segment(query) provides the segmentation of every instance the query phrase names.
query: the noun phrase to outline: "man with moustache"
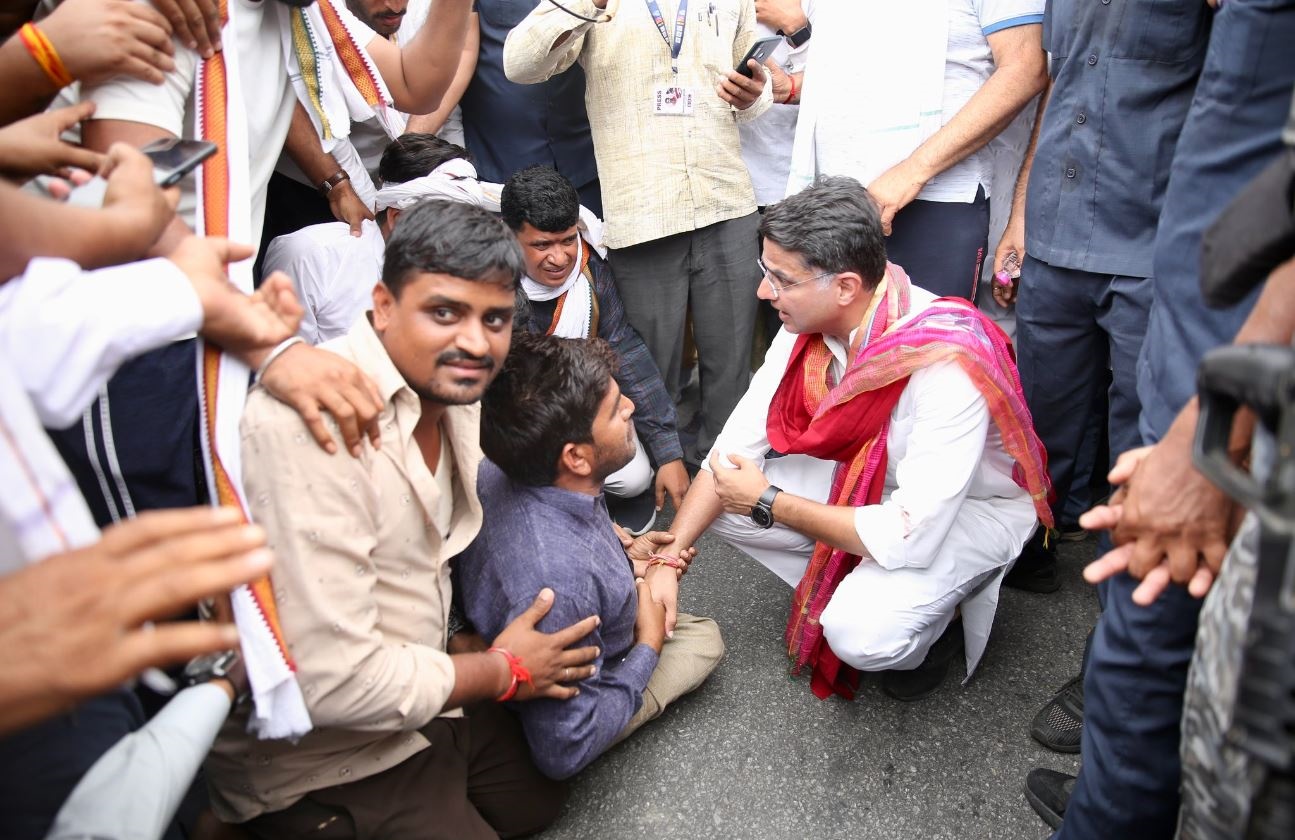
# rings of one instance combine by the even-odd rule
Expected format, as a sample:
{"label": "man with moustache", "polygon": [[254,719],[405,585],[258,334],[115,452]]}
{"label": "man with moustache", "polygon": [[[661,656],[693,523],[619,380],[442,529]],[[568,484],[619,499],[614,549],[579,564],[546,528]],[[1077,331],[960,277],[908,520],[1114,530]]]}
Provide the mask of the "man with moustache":
{"label": "man with moustache", "polygon": [[603,493],[603,482],[633,459],[637,446],[633,419],[635,406],[615,380],[616,355],[606,342],[519,333],[501,373],[483,400],[482,447],[487,454],[477,479],[482,505],[491,511],[491,523],[456,562],[456,581],[468,618],[486,635],[494,634],[529,607],[535,590],[547,586],[564,596],[540,625],[541,629],[558,628],[582,616],[595,613],[602,620],[588,641],[602,652],[593,675],[581,680],[569,674],[580,695],[569,701],[543,700],[515,707],[538,768],[553,779],[570,777],[706,679],[725,652],[718,628],[712,620],[679,615],[670,639],[666,639],[666,610],[647,587],[677,588],[677,561],[664,561],[656,552],[670,537],[648,533],[626,548],[610,524]]}
{"label": "man with moustache", "polygon": [[432,822],[445,827],[445,836],[481,838],[533,833],[557,816],[564,792],[534,770],[515,721],[490,700],[550,698],[557,704],[577,693],[558,680],[578,681],[593,675],[594,648],[564,649],[593,632],[597,618],[588,617],[550,635],[535,631],[536,622],[567,594],[538,589],[519,616],[496,634],[492,646],[449,638],[450,582],[448,560],[469,544],[483,523],[477,494],[479,399],[507,353],[521,256],[506,226],[482,209],[452,202],[429,201],[407,211],[390,239],[372,313],[361,314],[350,333],[324,347],[350,360],[376,382],[382,398],[380,442],[365,445],[358,457],[330,457],[314,444],[302,419],[259,388],[249,398],[242,426],[245,489],[251,512],[265,528],[280,560],[273,581],[284,635],[296,658],[298,677],[315,729],[298,742],[261,740],[248,732],[245,709],[227,720],[207,765],[214,808],[221,819],[240,823],[255,837],[301,836],[325,828],[342,836],[423,837]]}
{"label": "man with moustache", "polygon": [[649,530],[668,493],[677,511],[690,484],[677,429],[676,412],[657,367],[641,338],[629,323],[610,266],[581,231],[579,197],[573,184],[552,167],[535,166],[514,174],[504,186],[500,199],[502,218],[517,237],[527,268],[521,284],[530,306],[517,325],[525,330],[574,339],[604,338],[620,359],[615,376],[618,386],[635,405],[635,448],[632,460],[605,480],[603,491],[617,501],[609,503],[616,521],[636,536]]}
{"label": "man with moustache", "polygon": [[883,671],[882,690],[900,700],[916,700],[937,690],[957,653],[964,651],[970,676],[987,646],[1004,572],[1041,519],[1050,523],[1044,450],[1034,434],[1005,334],[970,304],[936,297],[911,281],[900,266],[887,262],[879,210],[869,193],[852,177],[827,177],[766,210],[761,222],[763,279],[757,294],[772,303],[784,324],[671,525],[677,547],[688,548],[709,528],[796,587],[785,638],[796,670],[812,671],[812,690],[822,698],[834,693],[853,698],[860,671]]}

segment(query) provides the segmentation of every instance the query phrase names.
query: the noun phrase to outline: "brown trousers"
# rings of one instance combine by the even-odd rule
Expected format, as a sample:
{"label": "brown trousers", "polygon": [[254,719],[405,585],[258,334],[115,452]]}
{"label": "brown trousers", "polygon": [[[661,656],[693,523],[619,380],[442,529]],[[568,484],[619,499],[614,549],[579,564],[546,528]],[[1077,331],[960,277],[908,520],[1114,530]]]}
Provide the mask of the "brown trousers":
{"label": "brown trousers", "polygon": [[405,838],[463,840],[524,836],[545,829],[559,814],[566,797],[565,785],[542,776],[533,766],[521,728],[513,716],[495,704],[484,704],[467,709],[463,718],[436,718],[421,729],[431,745],[397,766],[365,779],[313,792],[287,809],[258,817],[242,825],[252,836],[266,840],[301,837],[314,839],[401,840]]}

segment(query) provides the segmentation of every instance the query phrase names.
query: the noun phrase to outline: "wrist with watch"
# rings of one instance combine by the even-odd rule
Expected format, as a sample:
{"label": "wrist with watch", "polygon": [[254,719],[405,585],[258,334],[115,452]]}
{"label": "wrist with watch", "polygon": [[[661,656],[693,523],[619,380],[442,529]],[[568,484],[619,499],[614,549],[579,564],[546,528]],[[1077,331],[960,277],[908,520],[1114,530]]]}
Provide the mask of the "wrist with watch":
{"label": "wrist with watch", "polygon": [[787,42],[793,49],[801,47],[810,40],[812,33],[812,26],[807,19],[805,23],[800,29],[790,33],[785,32],[781,29],[777,30],[777,34],[785,38]]}
{"label": "wrist with watch", "polygon": [[783,491],[773,484],[766,488],[752,508],[749,515],[754,524],[763,529],[771,528],[774,523],[772,508],[776,496]]}
{"label": "wrist with watch", "polygon": [[342,183],[350,180],[349,174],[344,170],[338,170],[319,184],[318,187],[320,194],[326,197]]}
{"label": "wrist with watch", "polygon": [[231,685],[234,695],[231,707],[237,706],[250,696],[250,687],[239,649],[236,648],[204,655],[191,660],[184,669],[182,676],[183,687],[187,688],[207,683],[222,678]]}

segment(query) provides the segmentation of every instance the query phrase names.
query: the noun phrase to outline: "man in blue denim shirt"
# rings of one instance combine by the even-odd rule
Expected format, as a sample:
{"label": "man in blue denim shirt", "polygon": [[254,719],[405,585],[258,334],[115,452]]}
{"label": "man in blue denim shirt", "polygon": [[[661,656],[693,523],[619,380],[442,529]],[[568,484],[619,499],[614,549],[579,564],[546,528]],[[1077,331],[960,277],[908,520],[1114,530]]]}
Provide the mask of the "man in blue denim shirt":
{"label": "man in blue denim shirt", "polygon": [[602,622],[584,643],[600,648],[596,674],[578,683],[579,695],[566,702],[532,702],[515,706],[537,767],[553,779],[570,777],[644,723],[660,715],[667,704],[699,686],[717,665],[724,649],[717,625],[709,619],[680,615],[672,638],[666,639],[665,609],[648,588],[677,588],[677,568],[691,558],[665,555],[671,536],[652,532],[626,546],[612,526],[602,496],[602,482],[633,456],[633,405],[614,380],[615,356],[603,340],[570,340],[518,333],[504,367],[483,402],[482,447],[488,458],[479,469],[478,490],[489,521],[456,563],[456,586],[468,618],[487,639],[530,604],[536,584],[559,594],[541,625],[567,626],[566,613],[597,614]]}

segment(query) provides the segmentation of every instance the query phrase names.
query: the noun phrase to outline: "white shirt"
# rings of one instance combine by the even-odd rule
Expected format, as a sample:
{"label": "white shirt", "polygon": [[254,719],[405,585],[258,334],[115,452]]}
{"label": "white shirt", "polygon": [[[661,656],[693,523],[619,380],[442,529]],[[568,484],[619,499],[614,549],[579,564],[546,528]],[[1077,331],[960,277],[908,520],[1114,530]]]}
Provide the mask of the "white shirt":
{"label": "white shirt", "polygon": [[[831,3],[818,10],[815,55],[806,88],[812,83],[816,132],[802,134],[817,147],[820,174],[852,175],[866,185],[912,152],[928,132],[908,133],[910,141],[900,149],[878,137],[873,143],[882,153],[867,155],[862,130],[869,124],[868,89],[860,83],[862,35],[852,34],[868,28],[871,3]],[[947,13],[942,92],[939,125],[947,124],[983,85],[995,68],[987,36],[1013,26],[1042,23],[1045,0],[945,0]],[[988,144],[930,180],[917,197],[929,201],[972,202],[980,186],[990,195],[994,142]],[[893,95],[913,88],[914,94],[926,84],[907,71],[874,80]]]}
{"label": "white shirt", "polygon": [[[277,1],[230,0],[240,5],[236,21],[238,32],[223,34],[227,48],[237,45],[241,74],[241,92],[248,130],[249,184],[251,199],[250,229],[258,239],[263,224],[268,184],[280,151],[284,146],[296,100],[286,69],[282,50]],[[114,119],[144,123],[159,127],[176,136],[191,139],[195,137],[193,92],[200,56],[180,43],[175,43],[175,70],[167,74],[161,86],[120,76],[101,85],[83,89],[83,99],[96,102],[95,119]],[[178,212],[182,220],[194,229],[195,194],[193,177],[181,181],[182,194]]]}
{"label": "white shirt", "polygon": [[[855,508],[855,528],[868,553],[883,569],[928,568],[934,574],[960,580],[1010,562],[1035,527],[1036,515],[1029,493],[1012,479],[1014,461],[1005,451],[999,431],[991,423],[987,404],[963,369],[949,361],[913,373],[891,415],[886,476],[881,503]],[[745,394],[716,440],[714,450],[724,455],[737,454],[762,464],[770,448],[767,432],[768,411],[791,356],[796,337],[784,329],[779,332]],[[965,555],[988,559],[969,569],[957,544],[967,530],[977,534],[978,550]],[[847,348],[836,339],[825,339],[833,355],[832,374],[838,381],[845,371]],[[901,323],[914,318],[936,298],[929,292],[912,287],[913,309]],[[956,519],[975,517],[975,528],[953,528]],[[1001,550],[985,552],[986,545],[1001,544]]]}
{"label": "white shirt", "polygon": [[274,239],[267,248],[263,270],[265,274],[276,270],[283,271],[292,279],[304,312],[298,335],[315,345],[347,334],[359,314],[371,309],[373,288],[380,278],[384,256],[385,241],[376,222],[364,220],[360,237],[351,236],[349,225],[342,222],[317,224]]}
{"label": "white shirt", "polygon": [[[758,206],[764,206],[775,203],[784,197],[789,173],[799,105],[774,103],[768,111],[752,122],[738,124],[743,159],[749,170]],[[773,54],[773,58],[789,75],[804,72],[812,39],[794,49],[784,39]],[[756,23],[756,40],[771,37],[778,34],[764,24]],[[801,0],[802,9],[812,24],[814,12],[814,0]]]}
{"label": "white shirt", "polygon": [[0,475],[6,476],[5,492],[0,493],[0,573],[12,571],[26,563],[93,542],[99,534],[76,485],[42,427],[67,427],[77,420],[123,361],[196,330],[202,323],[203,311],[189,281],[174,264],[160,258],[86,273],[67,259],[33,259],[23,274],[0,287],[0,457]]}

